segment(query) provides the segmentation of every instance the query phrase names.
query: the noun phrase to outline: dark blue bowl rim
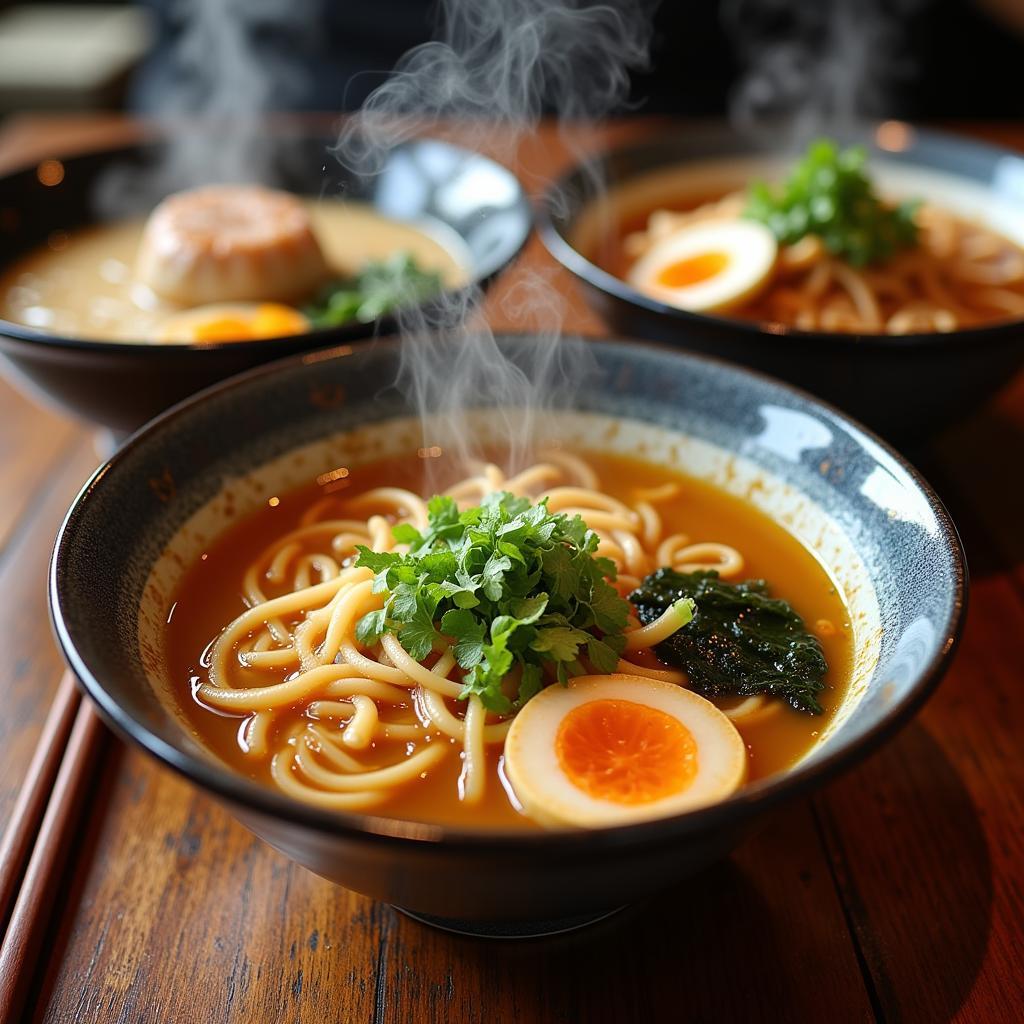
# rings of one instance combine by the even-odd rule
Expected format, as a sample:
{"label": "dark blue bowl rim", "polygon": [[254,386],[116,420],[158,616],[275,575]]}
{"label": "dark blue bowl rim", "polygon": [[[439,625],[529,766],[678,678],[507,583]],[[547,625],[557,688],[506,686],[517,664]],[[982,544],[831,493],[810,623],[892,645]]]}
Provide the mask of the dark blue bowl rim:
{"label": "dark blue bowl rim", "polygon": [[[958,346],[970,335],[972,345],[984,342],[1003,342],[1015,335],[1024,342],[1024,318],[962,328],[947,332],[925,332],[900,335],[812,331],[784,325],[770,331],[759,322],[683,310],[643,294],[618,277],[596,265],[571,244],[559,228],[554,211],[557,207],[556,197],[583,168],[584,164],[576,164],[564,173],[547,191],[538,206],[536,231],[552,257],[586,284],[620,301],[677,321],[682,325],[712,323],[717,327],[764,340],[775,339],[781,344],[789,342],[880,347],[884,349]],[[916,139],[936,148],[953,148],[993,159],[1012,157],[1024,161],[1024,154],[990,143],[949,132],[909,125]],[[612,148],[595,156],[601,162],[657,149],[661,139],[648,137]],[[705,127],[715,126],[724,133],[725,123],[713,122]],[[902,152],[912,154],[916,144],[912,144]],[[702,158],[695,154],[695,163]]]}
{"label": "dark blue bowl rim", "polygon": [[[316,328],[304,334],[279,336],[245,341],[200,343],[156,343],[136,340],[118,341],[72,337],[50,333],[0,317],[0,346],[6,344],[44,346],[48,349],[102,352],[110,355],[128,351],[133,358],[156,360],[159,352],[164,358],[181,353],[254,353],[266,348],[291,343],[305,348],[334,346],[341,341],[363,341],[394,330],[396,322],[393,314],[387,314],[370,323],[352,322],[329,328]],[[470,156],[486,161],[505,172],[516,185],[514,205],[522,209],[526,229],[504,261],[478,276],[474,272],[466,285],[445,291],[445,295],[459,295],[474,287],[486,287],[518,258],[532,234],[535,216],[530,200],[518,177],[512,170],[491,157],[477,153],[446,139],[423,135],[407,141],[434,141]],[[107,158],[112,159],[137,154],[145,148],[176,134],[156,127],[136,142],[111,147],[89,148],[74,152],[63,158],[65,163],[81,159]],[[313,128],[284,120],[278,130],[286,133],[315,137],[324,133]],[[28,172],[34,164],[15,167],[0,175],[0,182]],[[419,307],[429,309],[430,299]]]}
{"label": "dark blue bowl rim", "polygon": [[[248,382],[303,363],[318,363],[352,354],[349,346],[283,359],[262,365],[211,386],[171,407],[130,436],[84,485],[67,512],[57,535],[48,571],[48,596],[52,623],[61,651],[84,689],[114,731],[196,785],[246,810],[340,838],[517,855],[543,849],[578,853],[588,848],[616,848],[672,842],[698,832],[737,824],[794,797],[808,793],[866,757],[908,722],[934,691],[947,670],[960,640],[967,610],[968,572],[963,546],[949,512],[920,472],[883,439],[832,405],[792,385],[728,361],[647,341],[593,337],[588,342],[610,348],[642,347],[673,359],[707,364],[772,385],[825,413],[858,443],[873,446],[910,476],[936,517],[955,587],[948,620],[941,626],[942,644],[903,699],[886,716],[854,741],[811,762],[747,786],[723,802],[679,815],[635,824],[591,830],[510,831],[457,828],[366,814],[326,811],[290,799],[215,762],[187,754],[157,736],[126,713],[78,653],[61,611],[61,584],[67,539],[82,504],[140,441],[188,415],[193,407],[225,391],[244,389]],[[394,338],[377,340],[376,345],[393,348],[400,343]],[[513,343],[530,335],[500,334]]]}

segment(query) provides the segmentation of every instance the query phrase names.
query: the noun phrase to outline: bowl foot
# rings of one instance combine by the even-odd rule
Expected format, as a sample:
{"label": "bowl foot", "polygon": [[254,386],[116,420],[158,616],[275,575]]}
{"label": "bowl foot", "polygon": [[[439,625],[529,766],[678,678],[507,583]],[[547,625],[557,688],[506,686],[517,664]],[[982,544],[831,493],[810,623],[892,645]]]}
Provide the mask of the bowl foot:
{"label": "bowl foot", "polygon": [[606,919],[625,908],[620,907],[609,910],[560,918],[522,921],[480,921],[441,917],[415,912],[396,905],[397,910],[416,921],[434,928],[456,934],[478,938],[497,939],[529,939],[553,936],[581,929]]}

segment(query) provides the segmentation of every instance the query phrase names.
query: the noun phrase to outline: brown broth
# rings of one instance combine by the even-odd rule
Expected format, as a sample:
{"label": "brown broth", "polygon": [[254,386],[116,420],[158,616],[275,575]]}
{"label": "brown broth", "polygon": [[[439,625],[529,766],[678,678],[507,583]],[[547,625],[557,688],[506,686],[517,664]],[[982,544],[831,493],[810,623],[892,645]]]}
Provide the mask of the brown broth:
{"label": "brown broth", "polygon": [[[659,504],[667,533],[685,531],[694,542],[719,541],[739,548],[746,560],[745,576],[767,578],[775,596],[785,597],[810,626],[824,620],[836,627],[832,635],[819,635],[829,666],[822,716],[803,715],[782,704],[753,723],[736,722],[749,750],[750,781],[787,770],[813,747],[845,693],[852,669],[852,639],[847,610],[836,587],[816,558],[796,539],[754,507],[707,484],[635,459],[585,452],[585,457],[599,474],[604,492],[627,502],[633,490],[678,480],[682,491],[673,499]],[[192,679],[206,676],[199,659],[218,632],[244,610],[241,586],[246,567],[269,544],[296,525],[303,511],[324,494],[324,489],[314,483],[279,498],[231,528],[209,548],[185,576],[170,612],[166,638],[169,666],[177,698],[192,723],[197,739],[240,773],[270,785],[269,764],[243,755],[237,739],[242,719],[212,712],[193,698]],[[487,796],[470,811],[456,797],[460,758],[447,758],[427,778],[409,783],[383,804],[380,812],[396,818],[477,826],[535,828],[514,808],[501,782],[499,745],[488,747]],[[408,456],[352,469],[337,495],[348,498],[374,487],[388,485],[424,491],[424,460]],[[445,486],[446,468],[442,457],[438,476]]]}

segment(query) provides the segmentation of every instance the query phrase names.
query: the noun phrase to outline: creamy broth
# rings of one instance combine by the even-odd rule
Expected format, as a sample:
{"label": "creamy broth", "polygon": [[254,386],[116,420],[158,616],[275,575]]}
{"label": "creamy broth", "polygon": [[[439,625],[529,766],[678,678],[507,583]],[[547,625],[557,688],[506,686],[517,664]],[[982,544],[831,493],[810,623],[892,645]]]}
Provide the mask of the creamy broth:
{"label": "creamy broth", "polygon": [[[164,300],[134,278],[134,265],[145,222],[138,220],[96,226],[69,233],[55,233],[44,246],[23,257],[0,274],[0,317],[53,334],[101,340],[131,342],[150,340],[161,321],[184,308]],[[358,272],[367,262],[383,259],[397,252],[409,253],[422,269],[439,273],[446,288],[458,287],[467,280],[467,268],[454,251],[459,239],[441,241],[419,227],[384,217],[367,204],[326,200],[306,202],[313,229],[329,266],[342,278]]]}
{"label": "creamy broth", "polygon": [[[847,693],[852,671],[853,645],[849,616],[841,595],[817,559],[785,530],[749,504],[703,483],[642,461],[586,452],[585,459],[598,472],[604,493],[625,503],[635,499],[635,491],[678,482],[679,493],[659,506],[666,532],[685,531],[694,542],[715,541],[734,546],[745,558],[744,578],[764,578],[770,582],[773,595],[787,600],[819,638],[829,666],[822,702],[824,715],[802,715],[778,700],[752,721],[735,721],[748,750],[748,781],[789,770],[815,746]],[[230,529],[207,549],[186,575],[175,596],[165,638],[167,657],[176,694],[198,740],[236,771],[272,786],[269,760],[247,756],[240,747],[242,718],[213,711],[193,698],[196,684],[207,676],[209,648],[219,629],[245,610],[242,583],[246,568],[261,551],[297,525],[303,513],[330,492],[345,501],[375,487],[390,486],[424,492],[423,459],[413,457],[381,461],[351,470],[349,477],[322,487],[316,484],[274,497],[267,506]],[[404,819],[489,827],[534,828],[535,824],[518,812],[504,778],[501,745],[487,747],[486,788],[482,801],[469,809],[458,800],[460,759],[451,756],[430,771],[397,789],[375,813]],[[370,755],[384,763],[394,756],[384,741]],[[635,659],[653,667],[658,663],[649,653]],[[285,709],[282,720],[299,712]]]}

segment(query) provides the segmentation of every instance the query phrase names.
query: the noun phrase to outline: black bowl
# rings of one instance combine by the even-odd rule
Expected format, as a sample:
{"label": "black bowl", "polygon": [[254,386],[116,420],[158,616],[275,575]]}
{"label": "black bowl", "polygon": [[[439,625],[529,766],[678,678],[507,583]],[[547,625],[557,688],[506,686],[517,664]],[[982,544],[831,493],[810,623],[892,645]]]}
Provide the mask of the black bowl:
{"label": "black bowl", "polygon": [[[812,547],[844,591],[852,616],[857,656],[853,694],[828,739],[790,773],[753,784],[722,804],[665,820],[589,832],[487,832],[322,810],[297,803],[236,773],[199,746],[168,687],[160,637],[187,546],[201,533],[209,541],[237,517],[279,491],[380,446],[394,453],[423,442],[405,403],[388,386],[396,374],[398,347],[391,342],[286,360],[210,389],[169,411],[126,443],[83,489],[60,530],[49,579],[52,612],[62,650],[105,719],[118,733],[223,801],[255,833],[308,868],[355,890],[428,915],[477,920],[549,919],[604,911],[653,892],[727,853],[768,809],[805,794],[861,759],[911,717],[944,673],[957,641],[965,611],[966,571],[958,535],[937,497],[901,457],[839,413],[784,385],[718,361],[622,341],[590,343],[598,369],[592,385],[551,418],[558,437],[629,452],[644,444],[648,458],[663,458],[740,494],[749,493]],[[504,338],[502,347],[515,360],[528,359],[532,338]],[[477,420],[483,429],[500,419],[483,410]],[[213,500],[231,489],[232,511]],[[214,518],[199,526],[188,521],[202,510]],[[336,446],[357,433],[350,453]]]}
{"label": "black bowl", "polygon": [[[344,196],[370,202],[383,214],[405,221],[433,222],[459,238],[472,281],[485,285],[521,251],[533,223],[529,203],[516,177],[494,161],[442,141],[423,138],[401,144],[389,153],[380,174],[362,180],[348,172],[327,151],[337,138],[301,126],[278,123],[260,135],[259,161],[225,179],[217,162],[217,140],[199,131],[160,137],[142,144],[70,157],[62,162],[63,176],[57,185],[35,166],[0,177],[0,267],[45,242],[54,234],[106,220],[111,195],[122,183],[132,194],[118,197],[119,214],[127,206],[143,217],[167,192],[213,180],[238,180],[235,174],[303,195]],[[355,323],[288,338],[201,345],[108,342],[63,337],[0,319],[0,354],[14,381],[56,403],[57,407],[118,431],[132,431],[147,419],[195,391],[235,373],[295,353],[357,340],[394,328],[392,317],[371,324]],[[174,173],[161,175],[154,170],[170,166]],[[202,162],[208,144],[209,165]]]}
{"label": "black bowl", "polygon": [[[834,403],[888,436],[919,439],[976,408],[1009,382],[1024,360],[1024,323],[1012,322],[951,332],[892,336],[811,331],[683,311],[642,294],[589,258],[601,236],[658,201],[678,200],[688,193],[702,200],[741,187],[753,176],[782,171],[790,161],[776,146],[716,125],[696,125],[664,133],[653,140],[615,150],[566,174],[550,191],[540,216],[539,232],[550,253],[583,282],[588,299],[615,330],[730,359],[793,382]],[[866,145],[873,172],[900,193],[931,199],[984,218],[1024,245],[1024,157],[1001,148],[889,121],[864,131],[838,135],[841,143]]]}

